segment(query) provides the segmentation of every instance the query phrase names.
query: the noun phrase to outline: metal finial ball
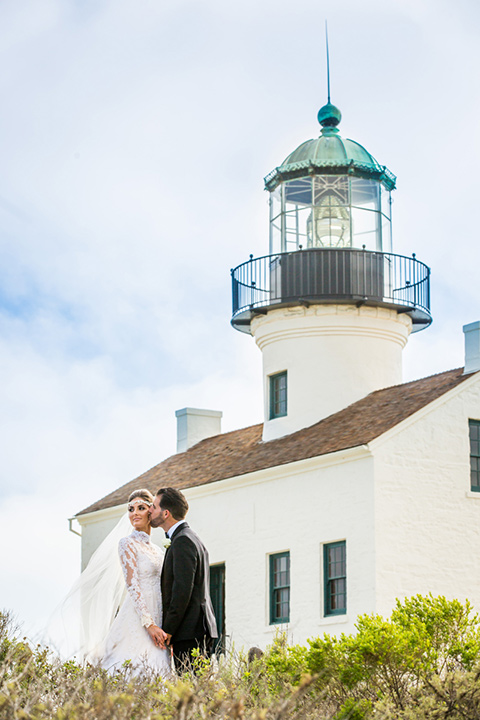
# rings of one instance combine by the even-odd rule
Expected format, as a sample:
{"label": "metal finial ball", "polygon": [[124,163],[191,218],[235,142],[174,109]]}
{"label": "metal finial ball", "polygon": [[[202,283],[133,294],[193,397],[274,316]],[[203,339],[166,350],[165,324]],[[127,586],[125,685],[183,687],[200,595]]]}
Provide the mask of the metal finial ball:
{"label": "metal finial ball", "polygon": [[320,109],[317,116],[320,124],[324,127],[336,127],[340,123],[342,116],[340,111],[337,107],[330,103],[328,103]]}

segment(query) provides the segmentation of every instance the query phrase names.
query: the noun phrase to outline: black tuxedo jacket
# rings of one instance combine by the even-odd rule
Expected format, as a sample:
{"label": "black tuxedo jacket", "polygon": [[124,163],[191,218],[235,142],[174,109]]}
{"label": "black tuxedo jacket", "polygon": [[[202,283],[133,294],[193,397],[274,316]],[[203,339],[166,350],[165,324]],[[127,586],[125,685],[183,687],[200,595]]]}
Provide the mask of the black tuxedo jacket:
{"label": "black tuxedo jacket", "polygon": [[206,637],[217,638],[217,628],[210,596],[209,577],[209,558],[207,550],[200,539],[185,522],[180,525],[173,533],[170,547],[166,550],[161,576],[161,583],[163,610],[162,629],[172,635],[172,643],[188,640],[202,640]]}

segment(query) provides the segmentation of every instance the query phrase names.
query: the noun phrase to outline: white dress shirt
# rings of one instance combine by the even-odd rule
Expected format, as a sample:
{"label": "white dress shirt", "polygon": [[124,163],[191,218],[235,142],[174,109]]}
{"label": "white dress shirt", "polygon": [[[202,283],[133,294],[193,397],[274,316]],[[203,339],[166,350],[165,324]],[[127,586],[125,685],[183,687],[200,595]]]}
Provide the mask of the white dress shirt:
{"label": "white dress shirt", "polygon": [[177,528],[178,527],[182,524],[186,522],[186,521],[187,520],[183,519],[179,521],[168,530],[166,534],[169,539],[171,539],[172,535]]}

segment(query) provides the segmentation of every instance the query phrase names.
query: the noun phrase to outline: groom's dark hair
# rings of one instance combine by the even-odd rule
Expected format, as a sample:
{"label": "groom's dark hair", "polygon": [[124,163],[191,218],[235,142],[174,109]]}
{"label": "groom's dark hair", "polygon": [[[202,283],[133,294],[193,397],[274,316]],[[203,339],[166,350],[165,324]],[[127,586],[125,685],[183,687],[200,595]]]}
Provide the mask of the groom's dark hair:
{"label": "groom's dark hair", "polygon": [[189,507],[188,503],[182,492],[174,488],[166,487],[168,488],[160,488],[157,492],[157,494],[160,498],[160,505],[162,509],[169,510],[171,514],[175,519],[180,520],[184,519],[188,511]]}

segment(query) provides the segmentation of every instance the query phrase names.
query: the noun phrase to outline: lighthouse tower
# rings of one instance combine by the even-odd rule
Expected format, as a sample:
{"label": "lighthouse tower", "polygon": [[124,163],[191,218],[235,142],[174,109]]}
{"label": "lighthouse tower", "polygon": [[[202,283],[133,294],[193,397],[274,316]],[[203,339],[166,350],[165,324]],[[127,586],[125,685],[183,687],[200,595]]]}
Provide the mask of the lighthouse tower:
{"label": "lighthouse tower", "polygon": [[264,409],[264,441],[277,438],[313,424],[376,390],[402,383],[402,351],[411,332],[422,330],[431,323],[429,292],[430,269],[414,256],[404,257],[393,253],[391,241],[391,193],[395,187],[395,176],[358,143],[341,137],[338,128],[341,118],[339,109],[329,102],[317,113],[322,132],[319,137],[303,143],[265,178],[265,187],[270,195],[270,246],[268,255],[250,259],[232,270],[233,314],[231,323],[236,329],[253,335],[263,357]]}

